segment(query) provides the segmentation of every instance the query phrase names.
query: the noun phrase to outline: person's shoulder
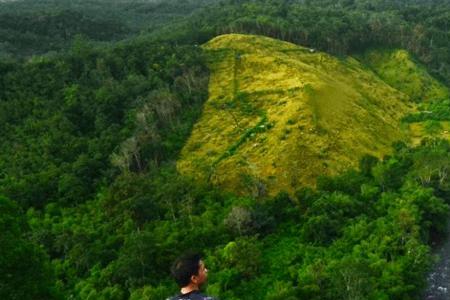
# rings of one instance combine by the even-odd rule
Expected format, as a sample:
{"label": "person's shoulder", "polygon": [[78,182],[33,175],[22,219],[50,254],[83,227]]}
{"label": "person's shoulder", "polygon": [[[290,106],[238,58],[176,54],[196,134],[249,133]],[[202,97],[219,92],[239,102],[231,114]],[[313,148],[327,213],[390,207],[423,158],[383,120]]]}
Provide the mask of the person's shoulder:
{"label": "person's shoulder", "polygon": [[196,293],[192,294],[190,299],[195,300],[219,300],[215,298],[210,296],[205,295],[201,293]]}
{"label": "person's shoulder", "polygon": [[199,294],[199,296],[202,297],[198,299],[201,300],[199,299],[203,300],[219,300],[213,297],[202,294]]}
{"label": "person's shoulder", "polygon": [[174,295],[176,296],[172,296],[165,299],[168,300],[177,300],[184,299],[179,296],[181,295]]}
{"label": "person's shoulder", "polygon": [[219,299],[209,296],[199,293],[192,293],[191,295],[190,293],[188,297],[187,295],[185,296],[179,295],[167,298],[166,300],[184,300],[182,299],[189,300],[217,300]]}
{"label": "person's shoulder", "polygon": [[194,295],[197,296],[192,298],[194,300],[219,300],[213,297],[201,294],[198,295]]}

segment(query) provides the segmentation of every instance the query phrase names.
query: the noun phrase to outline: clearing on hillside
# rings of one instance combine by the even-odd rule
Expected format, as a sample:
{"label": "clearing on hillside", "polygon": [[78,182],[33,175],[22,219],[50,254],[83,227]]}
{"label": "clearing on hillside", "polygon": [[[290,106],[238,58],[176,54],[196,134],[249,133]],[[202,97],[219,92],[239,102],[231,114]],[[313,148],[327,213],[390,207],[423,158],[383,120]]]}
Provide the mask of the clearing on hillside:
{"label": "clearing on hillside", "polygon": [[273,195],[283,190],[291,192],[301,185],[314,185],[316,177],[321,174],[333,174],[349,167],[355,167],[363,153],[380,157],[390,152],[392,142],[407,139],[406,133],[400,127],[400,118],[415,109],[409,95],[386,83],[374,72],[354,58],[341,59],[289,43],[261,36],[230,34],[217,37],[203,46],[208,56],[211,75],[209,86],[209,98],[205,105],[201,119],[194,127],[191,136],[182,151],[177,166],[179,171],[202,180],[208,180],[223,188],[240,194]]}

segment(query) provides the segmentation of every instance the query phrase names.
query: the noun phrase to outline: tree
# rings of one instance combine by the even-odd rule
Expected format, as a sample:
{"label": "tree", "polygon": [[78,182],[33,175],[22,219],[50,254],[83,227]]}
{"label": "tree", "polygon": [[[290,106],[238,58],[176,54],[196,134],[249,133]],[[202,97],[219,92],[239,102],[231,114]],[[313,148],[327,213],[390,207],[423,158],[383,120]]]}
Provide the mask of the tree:
{"label": "tree", "polygon": [[235,232],[239,235],[243,235],[252,231],[252,216],[251,211],[247,208],[240,206],[234,206],[229,213],[225,219],[224,224],[230,229]]}
{"label": "tree", "polygon": [[0,196],[0,299],[25,299],[35,300],[58,299],[57,295],[54,290],[53,274],[49,262],[49,260],[43,249],[25,238],[25,234],[27,230],[26,221],[17,204],[5,198]]}

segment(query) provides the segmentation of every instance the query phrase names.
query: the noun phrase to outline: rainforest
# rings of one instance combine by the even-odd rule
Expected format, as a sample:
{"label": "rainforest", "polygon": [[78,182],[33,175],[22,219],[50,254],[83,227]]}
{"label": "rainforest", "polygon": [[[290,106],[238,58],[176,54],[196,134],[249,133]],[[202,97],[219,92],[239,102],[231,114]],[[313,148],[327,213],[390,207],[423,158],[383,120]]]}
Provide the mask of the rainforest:
{"label": "rainforest", "polygon": [[162,300],[180,292],[169,271],[174,260],[185,251],[200,252],[210,273],[203,292],[221,300],[336,299],[450,299],[450,223],[450,3],[445,0],[96,0],[4,0],[0,2],[0,299],[47,300]]}

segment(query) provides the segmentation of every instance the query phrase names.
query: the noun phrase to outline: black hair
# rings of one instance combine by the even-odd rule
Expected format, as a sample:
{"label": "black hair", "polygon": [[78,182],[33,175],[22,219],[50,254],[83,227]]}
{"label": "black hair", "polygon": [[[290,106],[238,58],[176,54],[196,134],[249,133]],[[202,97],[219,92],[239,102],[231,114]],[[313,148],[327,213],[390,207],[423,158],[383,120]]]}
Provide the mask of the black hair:
{"label": "black hair", "polygon": [[175,260],[171,268],[172,275],[179,286],[180,287],[184,287],[188,285],[191,281],[191,276],[198,275],[199,268],[201,257],[201,255],[197,253],[186,253]]}

